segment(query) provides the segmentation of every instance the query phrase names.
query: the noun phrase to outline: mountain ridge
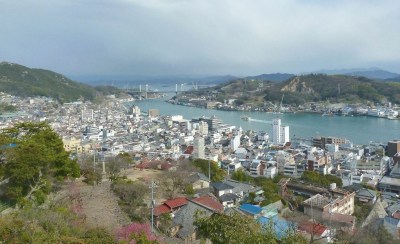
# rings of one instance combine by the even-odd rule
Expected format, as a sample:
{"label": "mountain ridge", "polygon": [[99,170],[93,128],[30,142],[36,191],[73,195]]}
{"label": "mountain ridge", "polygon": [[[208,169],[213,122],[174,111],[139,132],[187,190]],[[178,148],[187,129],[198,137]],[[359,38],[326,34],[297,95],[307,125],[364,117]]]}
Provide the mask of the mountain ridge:
{"label": "mountain ridge", "polygon": [[97,92],[95,88],[85,84],[74,81],[61,74],[45,69],[31,68],[18,64],[7,62],[0,62],[0,90],[10,94],[23,97],[36,96],[46,96],[54,98],[61,102],[65,102],[80,99],[93,100]]}

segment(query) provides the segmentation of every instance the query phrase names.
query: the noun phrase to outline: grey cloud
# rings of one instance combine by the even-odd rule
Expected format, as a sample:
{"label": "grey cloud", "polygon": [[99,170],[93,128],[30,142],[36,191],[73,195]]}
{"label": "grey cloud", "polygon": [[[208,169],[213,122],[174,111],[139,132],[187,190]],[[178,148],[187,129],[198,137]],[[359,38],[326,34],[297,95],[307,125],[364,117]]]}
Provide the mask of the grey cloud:
{"label": "grey cloud", "polygon": [[248,1],[225,0],[217,1],[210,0],[166,1],[161,0],[79,1],[48,1],[10,1],[2,4],[0,11],[0,34],[0,59],[36,67],[49,68],[66,74],[158,74],[252,74],[270,72],[300,72],[331,68],[349,68],[367,66],[379,66],[399,72],[400,42],[400,18],[397,12],[400,7],[400,1],[322,1],[302,0],[264,1],[260,0]]}

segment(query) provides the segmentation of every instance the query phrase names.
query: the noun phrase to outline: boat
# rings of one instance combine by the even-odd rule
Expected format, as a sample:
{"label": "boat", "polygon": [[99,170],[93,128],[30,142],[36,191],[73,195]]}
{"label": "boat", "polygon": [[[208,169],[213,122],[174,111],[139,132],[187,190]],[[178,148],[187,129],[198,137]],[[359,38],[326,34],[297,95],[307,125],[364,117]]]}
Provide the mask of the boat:
{"label": "boat", "polygon": [[249,121],[250,119],[250,117],[246,116],[242,116],[241,118],[242,120]]}

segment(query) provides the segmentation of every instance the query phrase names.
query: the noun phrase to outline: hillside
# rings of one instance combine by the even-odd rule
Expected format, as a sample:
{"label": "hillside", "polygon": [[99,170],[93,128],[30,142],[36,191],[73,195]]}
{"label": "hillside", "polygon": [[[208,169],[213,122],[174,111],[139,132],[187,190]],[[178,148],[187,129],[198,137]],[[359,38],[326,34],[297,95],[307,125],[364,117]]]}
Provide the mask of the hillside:
{"label": "hillside", "polygon": [[316,102],[323,101],[357,103],[366,102],[373,102],[380,103],[385,102],[400,103],[400,84],[395,82],[385,82],[372,80],[364,77],[340,75],[310,74],[306,75],[296,76],[286,81],[278,83],[267,81],[246,80],[240,79],[233,81],[214,87],[218,92],[217,100],[222,101],[226,99],[237,99],[237,105],[246,103],[253,104],[261,104],[264,102],[270,102],[279,103],[284,93],[284,99],[283,103],[287,104],[298,105],[308,102]]}
{"label": "hillside", "polygon": [[61,102],[65,102],[83,98],[87,100],[92,100],[96,93],[96,89],[87,85],[73,81],[62,75],[51,71],[40,69],[33,69],[17,64],[2,62],[0,65],[0,91],[23,97],[32,96],[46,96],[55,98]]}
{"label": "hillside", "polygon": [[[301,101],[323,101],[328,100],[338,102],[348,102],[352,103],[365,102],[369,101],[372,102],[380,103],[389,101],[393,103],[400,103],[400,84],[396,83],[378,81],[358,76],[336,75],[318,75],[310,74],[312,75],[297,76],[277,86],[278,93],[285,93],[285,101],[288,103],[301,103]],[[279,95],[277,99],[281,99]]]}

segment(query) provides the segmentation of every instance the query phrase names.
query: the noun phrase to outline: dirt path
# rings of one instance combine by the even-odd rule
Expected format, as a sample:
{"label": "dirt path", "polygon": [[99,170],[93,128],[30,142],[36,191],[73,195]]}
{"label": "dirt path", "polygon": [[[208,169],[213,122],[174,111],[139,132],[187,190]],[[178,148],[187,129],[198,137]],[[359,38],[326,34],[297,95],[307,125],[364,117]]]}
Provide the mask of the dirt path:
{"label": "dirt path", "polygon": [[113,233],[122,226],[130,223],[129,217],[122,211],[118,205],[118,199],[113,193],[110,187],[111,183],[107,181],[94,186],[86,185],[80,185],[80,190],[83,206],[83,211],[86,216],[86,222],[89,226],[94,227],[102,227],[110,231]]}

